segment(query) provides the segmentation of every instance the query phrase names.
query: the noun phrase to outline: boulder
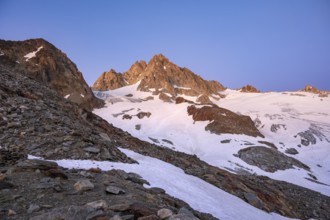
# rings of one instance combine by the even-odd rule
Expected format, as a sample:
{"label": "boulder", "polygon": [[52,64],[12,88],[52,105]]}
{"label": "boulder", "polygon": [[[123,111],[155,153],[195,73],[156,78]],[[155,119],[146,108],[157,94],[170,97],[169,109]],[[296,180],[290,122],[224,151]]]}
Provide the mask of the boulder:
{"label": "boulder", "polygon": [[83,180],[81,180],[75,183],[74,185],[74,189],[79,192],[84,191],[88,191],[94,189],[94,184],[89,181],[91,180],[85,179]]}
{"label": "boulder", "polygon": [[198,108],[194,105],[187,107],[188,115],[192,115],[193,121],[210,121],[210,123],[206,126],[205,131],[206,129],[212,133],[219,134],[225,133],[234,134],[243,134],[256,137],[264,137],[255,126],[253,122],[249,116],[239,115],[232,112],[226,109],[219,107],[215,105],[209,106],[205,106]]}
{"label": "boulder", "polygon": [[291,169],[295,168],[292,166],[295,166],[306,170],[309,171],[310,169],[309,167],[301,162],[278,151],[276,149],[258,146],[257,146],[246,148],[239,150],[238,155],[238,157],[247,163],[256,166],[265,171],[270,172],[275,172],[279,170]]}
{"label": "boulder", "polygon": [[157,211],[157,213],[158,217],[163,220],[164,219],[168,218],[173,215],[173,212],[171,210],[164,208]]}

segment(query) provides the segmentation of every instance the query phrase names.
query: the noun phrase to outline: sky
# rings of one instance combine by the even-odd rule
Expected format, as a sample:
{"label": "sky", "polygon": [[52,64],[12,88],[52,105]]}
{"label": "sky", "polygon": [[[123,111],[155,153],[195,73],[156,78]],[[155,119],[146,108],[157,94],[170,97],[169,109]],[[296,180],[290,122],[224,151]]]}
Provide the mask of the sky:
{"label": "sky", "polygon": [[282,91],[302,89],[306,84],[311,84],[322,90],[330,90],[330,0],[324,0],[165,0],[46,0],[0,0],[0,39],[11,40],[24,40],[34,38],[43,38],[62,50],[79,68],[88,84],[92,85],[102,73],[112,68],[119,72],[126,72],[134,62],[140,60],[148,61],[156,54],[162,53],[174,63],[181,67],[186,67],[207,80],[217,80],[225,86],[234,89],[250,84],[262,91]]}

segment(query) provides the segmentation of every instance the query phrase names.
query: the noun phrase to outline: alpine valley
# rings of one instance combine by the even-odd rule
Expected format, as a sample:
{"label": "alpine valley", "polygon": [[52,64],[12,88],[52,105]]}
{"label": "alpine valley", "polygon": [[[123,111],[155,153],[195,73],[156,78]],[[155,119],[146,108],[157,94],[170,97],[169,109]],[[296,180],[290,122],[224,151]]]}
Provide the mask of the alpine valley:
{"label": "alpine valley", "polygon": [[10,41],[0,40],[0,219],[34,219],[145,220],[160,220],[262,219],[330,219],[330,93],[308,85],[300,91],[262,92],[250,85],[237,89],[230,89],[216,81],[207,81],[187,68],[179,67],[161,54],[155,55],[149,62],[137,61],[124,74],[112,70],[102,73],[90,89],[74,63],[61,51],[42,38],[23,41]]}

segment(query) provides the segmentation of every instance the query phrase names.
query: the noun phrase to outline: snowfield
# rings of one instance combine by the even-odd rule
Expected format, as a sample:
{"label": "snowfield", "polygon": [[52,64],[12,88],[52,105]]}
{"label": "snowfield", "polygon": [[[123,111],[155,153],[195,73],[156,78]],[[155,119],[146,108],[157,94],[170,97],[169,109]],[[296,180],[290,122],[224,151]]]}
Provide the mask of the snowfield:
{"label": "snowfield", "polygon": [[[282,180],[314,190],[330,197],[330,97],[321,98],[316,94],[301,92],[289,92],[281,93],[277,92],[263,93],[243,93],[228,89],[221,93],[227,97],[219,100],[211,99],[217,105],[237,113],[247,115],[258,124],[259,129],[266,138],[257,138],[244,135],[221,134],[216,135],[204,130],[208,122],[194,122],[191,116],[187,115],[187,107],[191,104],[185,103],[178,104],[172,103],[165,103],[156,96],[151,100],[145,98],[152,96],[152,93],[137,91],[138,83],[136,84],[105,92],[94,92],[97,96],[106,100],[105,108],[93,110],[95,113],[114,125],[128,132],[139,139],[197,156],[208,163],[235,173],[243,171],[269,177],[273,179]],[[280,152],[285,153],[286,149],[293,148],[300,152],[295,155],[286,155],[297,159],[311,168],[310,172],[300,168],[289,169],[272,173],[262,170],[255,166],[250,165],[234,155],[241,149],[253,146],[269,147],[257,141],[267,141],[275,144]],[[150,112],[152,116],[139,119],[136,115],[140,112]],[[195,102],[198,97],[181,96]],[[311,175],[316,176],[318,183],[310,181]],[[132,115],[132,119],[122,119],[125,114]],[[311,143],[303,138],[312,136]],[[302,143],[309,144],[305,147]]]}
{"label": "snowfield", "polygon": [[[150,186],[144,185],[146,187],[159,187],[165,190],[170,195],[185,201],[194,209],[203,212],[209,213],[220,219],[234,220],[239,219],[245,220],[258,219],[262,220],[281,219],[290,219],[274,213],[267,213],[252,206],[240,199],[194,176],[185,174],[184,171],[172,165],[151,157],[144,156],[126,149],[121,149],[121,151],[130,157],[136,160],[139,164],[128,164],[103,161],[104,162],[87,160],[61,160],[53,161],[65,168],[88,169],[97,167],[105,171],[113,169],[120,169],[129,172],[137,173],[150,183]],[[33,156],[29,156],[29,159],[42,159]]]}

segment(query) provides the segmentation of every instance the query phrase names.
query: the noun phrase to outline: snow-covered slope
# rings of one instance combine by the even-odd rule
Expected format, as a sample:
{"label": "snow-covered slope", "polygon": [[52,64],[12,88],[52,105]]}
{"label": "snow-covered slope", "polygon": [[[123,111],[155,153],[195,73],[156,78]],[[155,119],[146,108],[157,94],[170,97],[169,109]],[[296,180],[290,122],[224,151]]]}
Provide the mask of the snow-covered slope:
{"label": "snow-covered slope", "polygon": [[[109,122],[143,140],[176,150],[195,155],[212,165],[238,173],[247,172],[293,183],[322,193],[330,197],[330,98],[326,97],[321,98],[314,94],[302,92],[270,93],[242,93],[228,89],[222,92],[227,97],[219,100],[210,99],[219,106],[241,114],[248,115],[252,118],[265,138],[242,135],[224,134],[218,135],[205,131],[205,126],[210,122],[194,122],[191,116],[187,115],[187,107],[192,104],[184,103],[178,104],[165,102],[148,92],[137,91],[138,83],[137,84],[106,92],[96,92],[97,96],[102,97],[106,100],[106,107],[93,111]],[[236,156],[239,150],[252,146],[259,146],[270,147],[258,141],[266,141],[275,144],[278,150],[284,153],[287,149],[294,148],[299,153],[295,155],[287,155],[296,159],[310,167],[310,171],[296,167],[271,173],[254,166],[248,164]],[[150,117],[139,118],[135,115],[142,112],[151,113]],[[197,97],[184,96],[184,98],[195,102]],[[124,115],[128,115],[130,119],[123,119]],[[312,176],[318,178],[313,180]]]}

